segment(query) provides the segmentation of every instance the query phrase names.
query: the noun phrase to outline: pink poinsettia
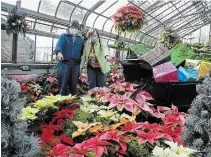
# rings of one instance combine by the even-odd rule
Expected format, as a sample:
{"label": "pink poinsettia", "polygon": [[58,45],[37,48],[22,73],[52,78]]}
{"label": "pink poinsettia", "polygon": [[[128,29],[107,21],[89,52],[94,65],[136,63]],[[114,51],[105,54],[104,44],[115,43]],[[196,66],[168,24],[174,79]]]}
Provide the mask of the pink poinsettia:
{"label": "pink poinsettia", "polygon": [[156,132],[157,133],[150,131],[148,133],[141,131],[137,132],[138,134],[139,140],[138,140],[140,145],[141,144],[148,142],[151,144],[155,144],[153,143],[159,144],[159,143],[158,139],[163,137],[164,135],[164,134]]}
{"label": "pink poinsettia", "polygon": [[110,93],[109,89],[105,87],[101,88],[99,87],[97,87],[93,89],[88,91],[88,94],[91,94],[89,95],[93,94],[106,95],[108,93]]}
{"label": "pink poinsettia", "polygon": [[121,111],[125,108],[126,110],[132,112],[132,114],[138,105],[135,101],[129,98],[125,95],[115,95],[109,98],[111,99],[108,100],[110,103],[108,107],[108,109],[110,109],[116,107],[117,107],[118,110]]}
{"label": "pink poinsettia", "polygon": [[58,80],[54,77],[49,76],[47,79],[50,83],[53,83]]}
{"label": "pink poinsettia", "polygon": [[83,72],[80,78],[80,80],[84,83],[88,83],[88,78],[86,74],[84,73]]}
{"label": "pink poinsettia", "polygon": [[123,83],[118,82],[116,83],[115,83],[110,86],[111,90],[111,91],[116,92],[126,92],[133,93],[135,91],[134,86],[136,85],[127,82],[123,82]]}

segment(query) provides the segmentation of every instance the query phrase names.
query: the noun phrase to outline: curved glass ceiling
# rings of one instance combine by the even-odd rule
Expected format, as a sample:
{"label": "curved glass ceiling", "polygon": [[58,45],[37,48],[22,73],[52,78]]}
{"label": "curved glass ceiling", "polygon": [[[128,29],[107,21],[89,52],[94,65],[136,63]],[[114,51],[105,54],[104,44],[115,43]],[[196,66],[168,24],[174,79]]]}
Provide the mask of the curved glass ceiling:
{"label": "curved glass ceiling", "polygon": [[133,0],[103,0],[57,0],[23,0],[18,4],[16,0],[2,0],[3,4],[9,4],[7,5],[3,5],[3,8],[9,5],[20,5],[20,11],[26,12],[26,10],[33,11],[29,13],[35,16],[30,16],[31,20],[31,29],[58,34],[61,32],[65,32],[66,26],[60,25],[60,27],[54,24],[54,22],[42,20],[43,14],[47,18],[52,18],[59,21],[60,19],[67,23],[72,20],[78,20],[80,23],[89,27],[94,27],[105,32],[116,35],[118,34],[114,29],[114,24],[111,18],[114,13],[121,7],[130,3],[135,5],[141,9],[145,12],[148,24],[143,27],[140,31],[134,34],[129,34],[121,33],[121,36],[128,39],[132,41],[143,42],[150,45],[154,45],[158,37],[160,32],[164,30],[164,27],[168,27],[180,35],[184,36],[210,23],[211,21],[211,2],[207,1],[161,1],[153,0],[149,1]]}

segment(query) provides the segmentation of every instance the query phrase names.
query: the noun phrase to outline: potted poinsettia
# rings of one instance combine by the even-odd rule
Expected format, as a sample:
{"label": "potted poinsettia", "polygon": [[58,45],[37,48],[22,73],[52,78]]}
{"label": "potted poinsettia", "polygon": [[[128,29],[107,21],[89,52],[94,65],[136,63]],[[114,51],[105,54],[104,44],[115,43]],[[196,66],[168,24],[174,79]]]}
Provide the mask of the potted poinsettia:
{"label": "potted poinsettia", "polygon": [[117,11],[112,17],[115,24],[115,29],[119,32],[124,32],[122,33],[128,32],[126,33],[136,32],[140,30],[146,22],[145,15],[143,11],[139,8],[135,6],[130,4],[131,5],[128,5],[124,6],[117,10]]}

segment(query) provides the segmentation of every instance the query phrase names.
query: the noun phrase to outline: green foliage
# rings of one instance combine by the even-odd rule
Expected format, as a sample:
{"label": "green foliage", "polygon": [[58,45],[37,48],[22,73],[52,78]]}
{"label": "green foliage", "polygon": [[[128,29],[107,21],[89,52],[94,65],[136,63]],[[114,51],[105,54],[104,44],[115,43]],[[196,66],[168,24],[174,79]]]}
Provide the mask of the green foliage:
{"label": "green foliage", "polygon": [[209,77],[203,81],[203,84],[198,85],[197,88],[198,95],[192,103],[190,108],[188,111],[190,115],[190,116],[186,118],[186,124],[184,128],[182,133],[182,137],[186,146],[197,150],[201,151],[195,155],[198,157],[198,156],[203,157],[207,157],[211,156],[211,105],[211,78]]}
{"label": "green foliage", "polygon": [[136,139],[132,140],[129,144],[128,142],[128,149],[127,151],[128,157],[152,157],[151,153],[152,151],[152,150],[147,144],[147,143],[141,145],[138,143],[138,139]]}
{"label": "green foliage", "polygon": [[208,42],[208,44],[201,43],[197,43],[191,44],[187,43],[186,45],[191,48],[194,52],[199,53],[199,52],[204,53],[202,52],[206,53],[211,54],[211,46]]}
{"label": "green foliage", "polygon": [[126,51],[128,50],[128,47],[126,43],[125,42],[116,40],[115,43],[115,47],[117,50]]}
{"label": "green foliage", "polygon": [[160,33],[159,39],[159,43],[162,43],[164,46],[165,47],[169,49],[173,48],[177,44],[181,42],[180,38],[177,34],[173,33],[170,29],[166,29],[166,30]]}
{"label": "green foliage", "polygon": [[27,129],[28,125],[27,125],[26,121],[20,120],[17,117],[21,112],[24,106],[25,105],[23,100],[19,97],[20,88],[20,84],[13,80],[12,81],[2,77],[1,82],[1,156],[6,157],[32,157],[36,154],[40,152],[40,147],[38,143],[40,139],[32,135],[27,134]]}
{"label": "green foliage", "polygon": [[[55,96],[47,96],[44,98],[40,100],[38,100],[35,104],[34,102],[32,107],[28,107],[24,108],[22,113],[20,114],[20,118],[22,119],[26,119],[33,120],[37,119],[39,116],[43,117],[42,115],[44,115],[45,117],[47,111],[52,110],[50,111],[54,110],[56,112],[59,108],[54,104],[59,101],[72,100],[76,98],[71,96],[72,95],[66,96],[57,95]],[[38,116],[36,115],[40,115]]]}
{"label": "green foliage", "polygon": [[94,114],[92,113],[85,112],[79,109],[78,109],[74,111],[74,116],[72,120],[73,121],[79,121],[83,123],[90,122],[88,123],[92,123],[94,118]]}
{"label": "green foliage", "polygon": [[195,53],[188,47],[184,44],[179,44],[177,45],[173,48],[171,50],[171,62],[176,66],[177,66],[187,59],[194,59],[195,57]]}

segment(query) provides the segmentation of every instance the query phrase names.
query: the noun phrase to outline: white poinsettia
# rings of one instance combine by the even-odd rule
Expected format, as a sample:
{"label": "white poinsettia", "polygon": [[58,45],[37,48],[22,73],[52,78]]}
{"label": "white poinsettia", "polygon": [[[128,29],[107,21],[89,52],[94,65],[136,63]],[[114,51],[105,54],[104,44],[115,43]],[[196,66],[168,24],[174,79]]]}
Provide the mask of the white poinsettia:
{"label": "white poinsettia", "polygon": [[89,105],[91,101],[92,102],[95,102],[96,100],[96,98],[89,96],[91,95],[87,95],[80,98],[82,99],[84,105]]}
{"label": "white poinsettia", "polygon": [[165,141],[166,144],[170,146],[171,150],[178,154],[183,155],[181,154],[186,154],[190,155],[198,151],[189,148],[183,147],[181,144],[180,146],[176,143],[169,141]]}
{"label": "white poinsettia", "polygon": [[92,104],[88,104],[90,105],[81,105],[80,108],[82,111],[91,113],[99,111],[105,109],[107,109],[107,106],[100,106]]}
{"label": "white poinsettia", "polygon": [[169,147],[164,149],[160,147],[157,146],[154,148],[152,153],[154,157],[190,157],[190,155],[198,151],[188,148],[186,148],[182,146],[180,146],[176,143],[168,141],[165,141],[166,144],[170,146],[170,149]]}

